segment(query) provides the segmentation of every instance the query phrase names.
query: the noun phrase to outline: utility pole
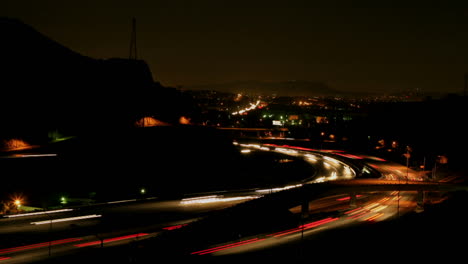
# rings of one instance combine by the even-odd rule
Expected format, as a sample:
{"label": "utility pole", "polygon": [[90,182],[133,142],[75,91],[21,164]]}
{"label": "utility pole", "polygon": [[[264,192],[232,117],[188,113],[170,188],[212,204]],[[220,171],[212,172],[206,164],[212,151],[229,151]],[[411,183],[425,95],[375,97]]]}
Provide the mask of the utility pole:
{"label": "utility pole", "polygon": [[411,155],[410,152],[412,151],[410,147],[408,146],[406,146],[406,153],[404,155],[406,158],[406,183],[408,183],[409,173],[409,160]]}
{"label": "utility pole", "polygon": [[136,32],[136,20],[134,17],[132,20],[132,28],[130,46],[129,55],[129,59],[135,59],[136,61],[137,57]]}

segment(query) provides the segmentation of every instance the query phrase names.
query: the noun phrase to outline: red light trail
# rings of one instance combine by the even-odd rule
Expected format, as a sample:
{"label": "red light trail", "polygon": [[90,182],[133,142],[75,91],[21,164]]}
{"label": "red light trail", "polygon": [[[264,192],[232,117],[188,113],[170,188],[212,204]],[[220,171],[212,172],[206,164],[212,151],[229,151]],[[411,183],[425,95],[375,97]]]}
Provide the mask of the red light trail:
{"label": "red light trail", "polygon": [[316,227],[339,219],[340,218],[333,218],[329,217],[324,219],[313,222],[306,224],[300,226],[292,229],[282,231],[272,234],[271,234],[268,236],[278,237],[289,234]]}
{"label": "red light trail", "polygon": [[88,242],[74,245],[76,247],[83,247],[97,245],[102,243],[106,243],[123,240],[127,239],[140,237],[148,235],[148,233],[137,233],[139,234],[135,234],[117,237],[113,238],[105,239],[102,241],[99,240],[95,241]]}
{"label": "red light trail", "polygon": [[236,247],[261,241],[266,239],[253,238],[253,239],[246,240],[238,242],[225,245],[212,248],[199,251],[192,252],[191,254],[194,255],[192,254],[202,255],[212,253],[223,250]]}
{"label": "red light trail", "polygon": [[48,242],[44,242],[35,244],[28,245],[15,247],[3,249],[0,249],[0,254],[9,253],[20,251],[37,248],[46,247],[50,245],[57,245],[67,243],[74,242],[82,240],[81,238],[66,238],[68,239],[57,240]]}

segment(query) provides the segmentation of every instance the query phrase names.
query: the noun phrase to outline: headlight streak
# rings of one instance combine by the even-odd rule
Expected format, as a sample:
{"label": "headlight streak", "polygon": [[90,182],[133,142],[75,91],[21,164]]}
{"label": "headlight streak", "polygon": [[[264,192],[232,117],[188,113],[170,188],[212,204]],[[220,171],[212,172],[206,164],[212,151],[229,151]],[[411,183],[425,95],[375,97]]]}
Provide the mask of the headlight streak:
{"label": "headlight streak", "polygon": [[294,150],[283,148],[277,148],[279,147],[275,148],[275,151],[289,155],[295,156],[299,154],[299,152]]}
{"label": "headlight streak", "polygon": [[[319,150],[307,148],[285,145],[267,144],[263,145],[255,144],[243,144],[235,142],[232,144],[247,148],[253,148],[261,150],[272,151],[269,147],[273,147],[273,151],[293,156],[302,156],[304,160],[310,163],[316,163],[320,160],[322,161],[322,165],[327,169],[334,168],[337,170],[328,177],[319,177],[314,180],[310,181],[310,183],[320,183],[320,182],[336,180],[340,178],[346,179],[350,179],[355,178],[356,174],[354,170],[345,163],[344,162],[332,157],[326,156],[323,154],[312,154],[311,152]],[[332,150],[328,151],[319,151],[325,153],[340,154],[338,150]],[[352,155],[348,156],[344,154],[340,156],[348,158],[356,159],[361,157]],[[249,153],[243,149],[240,153]],[[338,166],[342,166],[341,170]],[[342,175],[337,174],[342,172]],[[320,156],[321,158],[317,157]]]}
{"label": "headlight streak", "polygon": [[56,154],[15,154],[14,158],[20,158],[37,157],[54,157],[58,155]]}
{"label": "headlight streak", "polygon": [[306,159],[306,160],[314,163],[318,161],[318,159],[313,155],[309,154],[305,154],[304,156]]}
{"label": "headlight streak", "polygon": [[337,165],[341,164],[340,163],[339,161],[333,158],[332,158],[325,156],[324,159],[329,161]]}
{"label": "headlight streak", "polygon": [[363,209],[370,210],[371,210],[376,207],[380,205],[379,203],[372,203],[363,207],[365,208]]}
{"label": "headlight streak", "polygon": [[73,209],[59,209],[57,210],[43,211],[27,213],[11,215],[4,215],[3,217],[7,218],[11,218],[27,216],[40,215],[44,214],[48,214],[64,212],[73,211]]}
{"label": "headlight streak", "polygon": [[115,204],[119,203],[134,202],[138,200],[136,199],[126,199],[128,200],[124,200],[112,201],[106,203],[108,204]]}
{"label": "headlight streak", "polygon": [[386,202],[391,199],[389,198],[391,197],[385,197],[383,198],[377,202],[381,203]]}
{"label": "headlight streak", "polygon": [[266,189],[261,189],[254,191],[256,192],[265,193],[276,192],[285,190],[295,188],[301,187],[302,185],[303,184],[298,184],[296,185],[290,185],[283,187],[272,188]]}
{"label": "headlight streak", "polygon": [[243,196],[229,197],[225,197],[216,195],[212,195],[210,196],[206,196],[190,198],[182,199],[180,203],[180,204],[184,205],[195,204],[202,204],[220,202],[227,202],[234,201],[251,199],[255,199],[259,197],[260,196]]}
{"label": "headlight streak", "polygon": [[378,218],[384,215],[383,213],[378,213],[376,214],[371,216],[363,219],[363,220],[368,221],[374,221]]}
{"label": "headlight streak", "polygon": [[370,211],[374,212],[378,212],[387,208],[389,206],[385,205],[380,205],[376,207],[370,210]]}
{"label": "headlight streak", "polygon": [[363,208],[360,208],[362,209],[356,211],[349,214],[348,219],[357,219],[369,213],[369,211]]}
{"label": "headlight streak", "polygon": [[63,218],[47,220],[43,221],[33,222],[29,223],[32,224],[37,225],[54,223],[72,221],[87,219],[96,218],[103,216],[102,215],[92,214],[94,215],[89,215],[73,217]]}
{"label": "headlight streak", "polygon": [[326,178],[327,177],[320,176],[322,177],[319,177],[312,181],[312,183],[318,183],[325,182]]}
{"label": "headlight streak", "polygon": [[256,104],[250,103],[250,106],[236,112],[230,113],[233,115],[242,114],[249,111],[254,109],[258,107],[260,103],[260,100],[258,100],[254,103]]}

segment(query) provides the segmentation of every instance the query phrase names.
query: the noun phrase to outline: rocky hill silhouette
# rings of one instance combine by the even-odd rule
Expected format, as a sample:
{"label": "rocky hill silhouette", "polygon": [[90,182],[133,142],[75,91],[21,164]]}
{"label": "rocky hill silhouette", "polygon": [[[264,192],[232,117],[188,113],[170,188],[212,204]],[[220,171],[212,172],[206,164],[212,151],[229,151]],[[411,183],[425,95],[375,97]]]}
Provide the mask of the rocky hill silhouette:
{"label": "rocky hill silhouette", "polygon": [[[103,59],[92,58],[73,51],[39,32],[32,27],[14,18],[0,17],[0,34],[2,38],[0,45],[2,71],[0,81],[0,120],[2,129],[0,138],[17,137],[42,137],[51,131],[59,131],[63,134],[70,135],[108,129],[127,127],[138,118],[156,113],[163,113],[175,103],[179,102],[181,96],[174,88],[165,87],[153,80],[152,73],[145,61],[119,58]],[[166,118],[175,118],[166,114]]]}

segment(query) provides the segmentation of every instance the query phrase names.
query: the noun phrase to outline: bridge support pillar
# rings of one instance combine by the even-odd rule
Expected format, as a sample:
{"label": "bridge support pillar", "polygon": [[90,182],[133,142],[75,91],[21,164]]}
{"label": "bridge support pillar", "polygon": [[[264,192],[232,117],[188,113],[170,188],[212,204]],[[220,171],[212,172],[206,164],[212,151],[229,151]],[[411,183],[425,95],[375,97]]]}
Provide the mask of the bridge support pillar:
{"label": "bridge support pillar", "polygon": [[418,190],[417,195],[417,199],[416,212],[423,212],[424,210],[424,191],[422,190]]}
{"label": "bridge support pillar", "polygon": [[309,201],[307,200],[303,200],[301,204],[301,210],[302,218],[304,219],[309,217]]}

